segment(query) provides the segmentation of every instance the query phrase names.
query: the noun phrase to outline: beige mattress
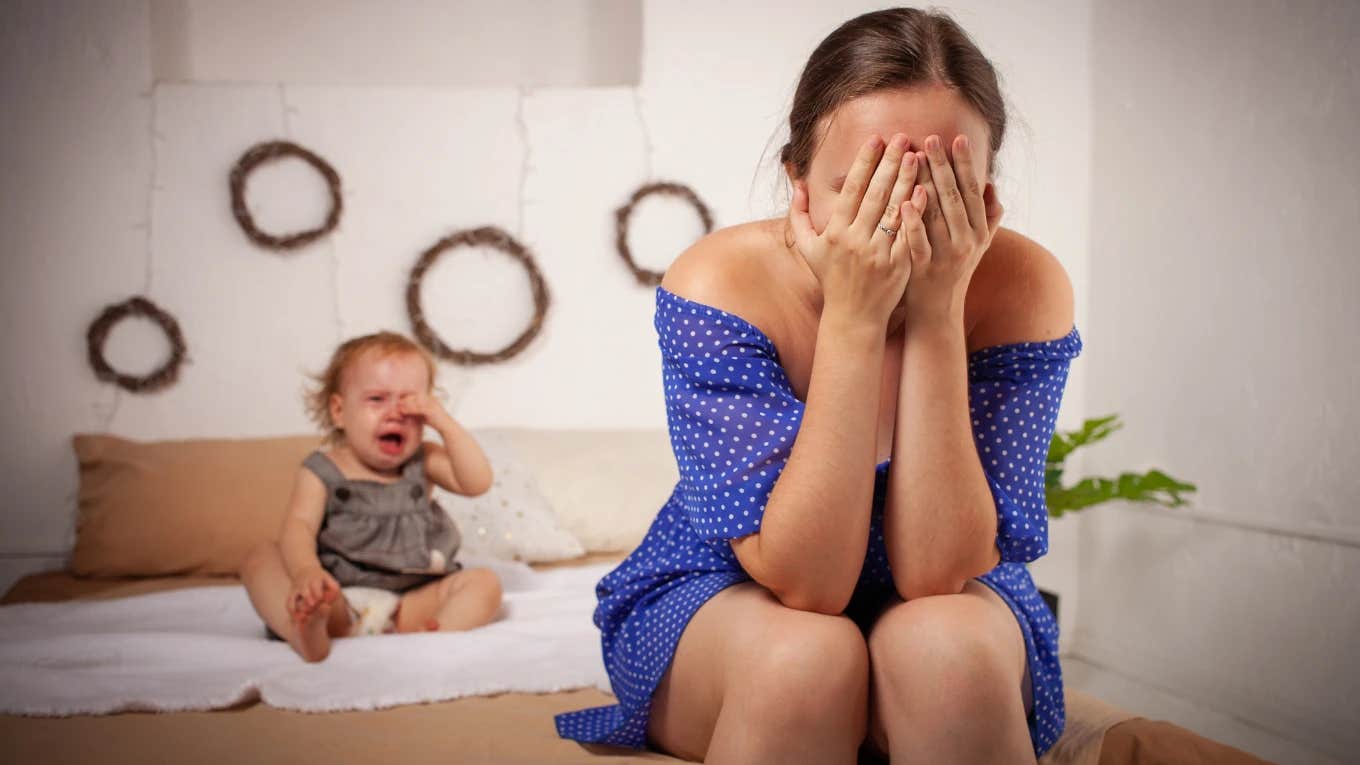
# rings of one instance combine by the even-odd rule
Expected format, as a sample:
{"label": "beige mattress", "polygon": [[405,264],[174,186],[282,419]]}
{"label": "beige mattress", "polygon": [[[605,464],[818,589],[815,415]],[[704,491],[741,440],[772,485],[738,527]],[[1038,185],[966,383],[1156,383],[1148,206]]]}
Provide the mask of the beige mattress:
{"label": "beige mattress", "polygon": [[[280,710],[258,703],[209,712],[141,713],[39,719],[0,714],[0,761],[48,763],[263,763],[311,761],[350,762],[550,764],[585,763],[628,765],[632,763],[683,762],[667,755],[609,747],[588,747],[557,737],[552,717],[560,712],[613,703],[613,697],[594,688],[548,694],[511,693],[371,711],[311,714]],[[1041,762],[1045,765],[1130,765],[1210,763],[1258,765],[1264,761],[1164,721],[1146,720],[1073,689],[1067,689],[1067,730]],[[0,603],[45,602],[87,598],[109,598],[231,581],[222,578],[80,579],[62,571],[28,576],[14,585]],[[618,554],[594,554],[562,566],[619,559]]]}

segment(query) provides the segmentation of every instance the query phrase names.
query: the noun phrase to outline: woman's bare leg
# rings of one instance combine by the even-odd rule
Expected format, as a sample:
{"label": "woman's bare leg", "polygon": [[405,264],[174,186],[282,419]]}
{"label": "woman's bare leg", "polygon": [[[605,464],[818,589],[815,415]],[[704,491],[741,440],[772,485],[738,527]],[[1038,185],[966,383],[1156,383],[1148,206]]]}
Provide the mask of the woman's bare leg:
{"label": "woman's bare leg", "polygon": [[794,610],[781,605],[768,591],[751,581],[722,590],[699,609],[684,631],[672,663],[654,695],[647,735],[653,746],[680,757],[712,763],[854,763],[866,730],[868,691],[868,652],[862,634],[849,618]]}
{"label": "woman's bare leg", "polygon": [[1000,597],[980,581],[968,580],[963,593],[896,601],[883,610],[871,628],[869,639],[873,681],[870,715],[870,737],[875,747],[889,754],[892,762],[973,763],[1035,763],[1035,757],[1026,719],[1032,700],[1023,635],[1013,613]]}
{"label": "woman's bare leg", "polygon": [[499,579],[492,570],[479,568],[463,570],[411,591],[402,596],[397,614],[397,632],[434,631],[463,631],[487,624],[496,618],[502,602],[502,589]]}
{"label": "woman's bare leg", "polygon": [[339,594],[333,602],[319,604],[308,619],[301,623],[294,622],[288,611],[286,601],[292,585],[291,579],[287,573],[279,546],[273,542],[266,542],[256,547],[242,564],[239,574],[255,609],[262,619],[275,633],[284,638],[295,651],[308,662],[321,661],[328,656],[332,637],[348,635],[351,622],[344,596]]}

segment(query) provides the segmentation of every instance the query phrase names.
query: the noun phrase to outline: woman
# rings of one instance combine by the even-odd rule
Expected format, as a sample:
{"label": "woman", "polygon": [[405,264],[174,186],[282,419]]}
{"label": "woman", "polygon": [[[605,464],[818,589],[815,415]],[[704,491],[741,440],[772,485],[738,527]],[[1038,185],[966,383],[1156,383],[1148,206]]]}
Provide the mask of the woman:
{"label": "woman", "polygon": [[599,583],[596,615],[617,705],[558,715],[559,734],[576,740],[656,749],[705,762],[853,763],[862,745],[901,762],[1034,762],[1062,733],[1064,714],[1056,625],[1023,564],[1047,552],[1044,464],[1071,358],[1080,352],[1069,281],[1060,264],[1039,245],[998,225],[1002,210],[990,179],[1006,120],[993,69],[961,29],[945,16],[894,8],[851,19],[818,45],[800,76],[781,159],[795,192],[788,216],[716,231],[677,258],[657,292],[656,323],[663,355],[668,418],[681,479],[639,548]]}

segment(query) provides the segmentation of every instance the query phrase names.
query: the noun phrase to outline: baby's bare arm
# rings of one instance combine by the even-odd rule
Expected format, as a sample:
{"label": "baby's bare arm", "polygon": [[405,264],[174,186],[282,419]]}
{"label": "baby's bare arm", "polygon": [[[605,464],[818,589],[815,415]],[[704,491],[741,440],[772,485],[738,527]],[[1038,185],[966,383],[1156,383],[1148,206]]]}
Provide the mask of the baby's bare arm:
{"label": "baby's bare arm", "polygon": [[316,540],[325,511],[326,489],[321,480],[307,468],[303,467],[297,473],[280,535],[280,546],[286,569],[291,579],[297,579],[299,574],[314,569],[320,569],[321,565],[316,553]]}
{"label": "baby's bare arm", "polygon": [[447,418],[443,427],[435,426],[444,441],[443,445],[430,442],[424,443],[427,474],[435,483],[449,491],[468,496],[477,496],[487,491],[492,485],[493,471],[483,451],[476,441],[464,428],[451,418]]}
{"label": "baby's bare arm", "polygon": [[443,444],[427,442],[423,444],[427,476],[436,484],[453,493],[470,496],[480,495],[489,489],[493,479],[491,467],[483,452],[472,436],[450,416],[441,404],[429,394],[405,394],[400,402],[403,414],[418,417],[438,432]]}
{"label": "baby's bare arm", "polygon": [[326,493],[325,484],[311,471],[304,467],[299,469],[281,532],[279,546],[285,569],[291,582],[287,600],[287,607],[294,618],[307,618],[320,603],[333,601],[339,594],[340,586],[322,567],[316,552],[317,537],[325,511]]}

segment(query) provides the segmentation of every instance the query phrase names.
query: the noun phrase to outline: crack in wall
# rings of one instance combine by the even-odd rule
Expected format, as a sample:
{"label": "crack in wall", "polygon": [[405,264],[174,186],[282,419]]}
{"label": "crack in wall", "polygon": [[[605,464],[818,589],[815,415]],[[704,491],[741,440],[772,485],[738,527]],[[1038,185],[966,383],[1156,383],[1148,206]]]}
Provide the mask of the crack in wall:
{"label": "crack in wall", "polygon": [[634,108],[641,131],[643,145],[644,165],[645,171],[644,182],[649,182],[655,179],[654,162],[655,149],[651,138],[640,88],[634,87],[632,91]]}
{"label": "crack in wall", "polygon": [[[514,112],[515,129],[521,150],[520,165],[516,183],[516,218],[513,228],[514,238],[525,244],[525,233],[527,229],[527,201],[526,192],[533,167],[531,142],[525,112],[526,100],[533,95],[532,87],[520,85],[516,89],[516,102]],[[445,375],[446,383],[438,386],[437,391],[448,408],[453,411],[471,388],[474,378],[473,373],[465,368],[455,367],[456,371]],[[447,366],[441,362],[441,367]]]}
{"label": "crack in wall", "polygon": [[[326,253],[330,264],[335,332],[335,341],[337,345],[346,338],[341,306],[340,269],[341,265],[339,253],[334,240],[339,234],[341,227],[340,225],[325,238]],[[287,98],[286,83],[278,81],[277,90],[280,106],[281,121],[284,137],[290,142],[295,140],[290,115],[298,113],[295,107],[290,105]],[[340,192],[344,194],[343,178]]]}
{"label": "crack in wall", "polygon": [[515,113],[517,132],[522,147],[520,172],[518,181],[516,237],[522,241],[525,229],[526,209],[525,191],[528,183],[528,177],[531,171],[531,150],[528,127],[524,114],[525,100],[531,93],[529,88],[522,86],[517,89],[518,94]]}
{"label": "crack in wall", "polygon": [[164,138],[158,128],[158,101],[156,97],[156,86],[154,82],[149,95],[149,121],[150,189],[146,197],[145,228],[145,266],[143,292],[149,300],[153,281],[154,211],[156,194],[161,190],[159,174],[159,144]]}
{"label": "crack in wall", "polygon": [[[142,296],[151,299],[154,270],[153,256],[155,195],[160,190],[158,170],[159,166],[158,143],[164,138],[157,129],[158,115],[156,92],[157,83],[152,82],[150,89],[139,94],[139,98],[146,100],[148,107],[147,129],[149,157],[149,172],[143,220],[134,227],[141,228],[144,234]],[[99,432],[109,433],[123,400],[123,390],[115,385],[112,389],[112,398],[99,420]],[[68,503],[74,501],[76,493],[74,489],[66,498]]]}

